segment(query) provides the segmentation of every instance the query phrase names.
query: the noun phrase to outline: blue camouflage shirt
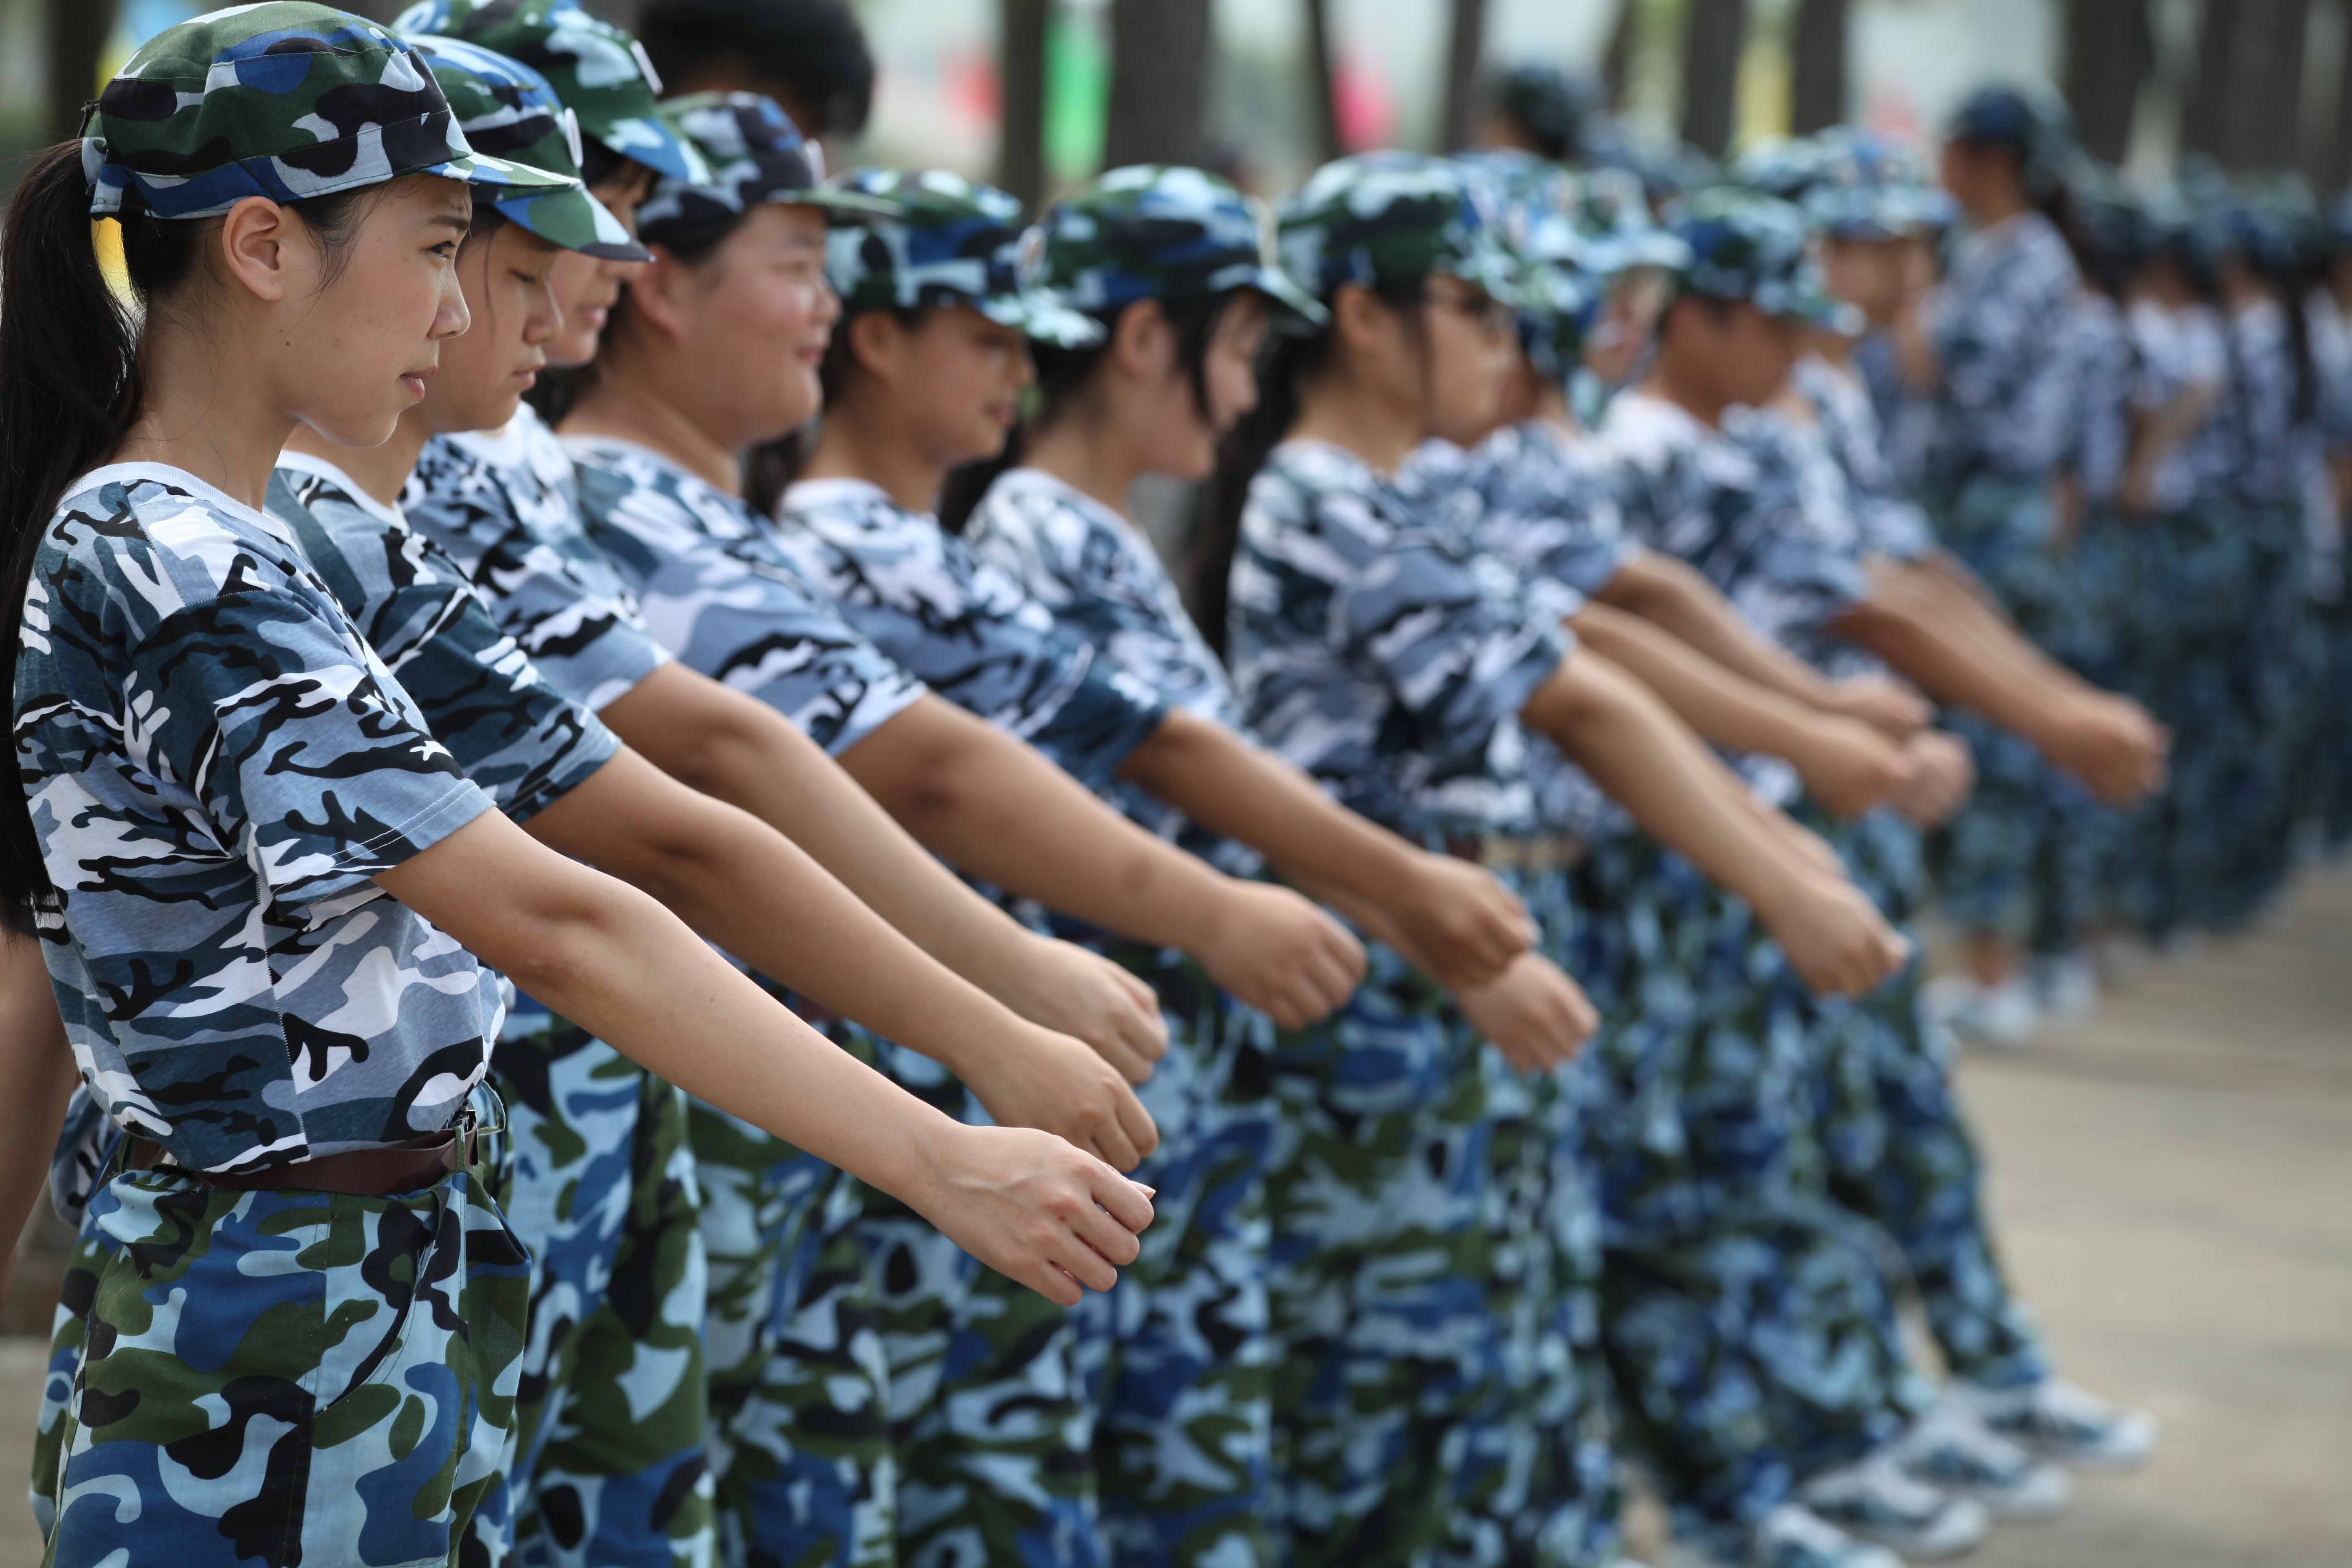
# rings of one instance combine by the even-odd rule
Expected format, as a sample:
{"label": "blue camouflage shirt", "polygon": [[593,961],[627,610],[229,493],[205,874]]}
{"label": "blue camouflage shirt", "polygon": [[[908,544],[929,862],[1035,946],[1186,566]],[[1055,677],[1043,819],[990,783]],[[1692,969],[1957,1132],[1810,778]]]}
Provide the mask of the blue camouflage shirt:
{"label": "blue camouflage shirt", "polygon": [[772,532],[775,546],[805,580],[828,597],[845,620],[938,694],[1032,744],[1091,789],[1108,784],[1121,763],[1163,721],[1171,704],[1157,690],[1100,658],[1087,638],[1056,625],[1051,613],[1007,574],[982,563],[961,539],[945,533],[932,515],[907,510],[877,487],[860,479],[833,479],[797,483],[786,489]]}
{"label": "blue camouflage shirt", "polygon": [[1795,386],[1813,410],[1821,437],[1844,478],[1855,528],[1864,552],[1914,563],[1933,553],[1937,543],[1925,512],[1899,482],[1875,405],[1864,379],[1817,356],[1807,356],[1796,367]]}
{"label": "blue camouflage shirt", "polygon": [[113,1122],[161,1143],[179,1164],[205,1170],[252,1169],[398,1142],[446,1128],[486,1068],[501,1011],[497,979],[455,942],[376,888],[372,880],[494,807],[429,732],[422,713],[352,624],[281,524],[173,468],[125,463],[84,475],[57,510],[32,568],[16,683],[15,740],[35,830],[62,908],[40,918],[45,953],[86,1089]]}
{"label": "blue camouflage shirt", "polygon": [[1941,366],[1927,475],[1930,482],[1950,484],[1984,472],[2023,480],[2041,480],[2055,469],[2069,425],[2065,403],[2070,384],[2063,345],[2067,318],[2077,298],[2079,280],[2071,253],[2055,227],[2038,212],[2028,211],[1963,238],[1930,310],[1929,325]]}
{"label": "blue camouflage shirt", "polygon": [[407,521],[454,560],[550,686],[593,710],[602,710],[670,657],[646,628],[632,594],[614,568],[590,541],[582,519],[572,461],[552,431],[527,405],[501,429],[439,437],[426,444],[400,500]]}
{"label": "blue camouflage shirt", "polygon": [[[2126,316],[2137,368],[2134,386],[2135,405],[2151,415],[2193,386],[2219,389],[2226,375],[2227,350],[2216,313],[2202,306],[2177,312],[2151,300],[2136,301]],[[2192,504],[2209,483],[2217,490],[2228,483],[2229,439],[2225,422],[2218,408],[2158,462],[2153,483],[2155,506],[2161,511],[2180,511]]]}
{"label": "blue camouflage shirt", "polygon": [[803,579],[779,550],[774,530],[744,503],[656,452],[625,441],[589,437],[564,442],[577,465],[581,511],[591,542],[609,558],[635,595],[652,635],[688,667],[766,702],[836,757],[925,695],[922,684],[844,621],[839,612]]}
{"label": "blue camouflage shirt", "polygon": [[2134,350],[2120,307],[2105,294],[2087,289],[2079,292],[2065,321],[2064,353],[2069,394],[2065,405],[2070,421],[2061,456],[2062,468],[2075,477],[2086,503],[2098,504],[2113,501],[2121,485],[2129,455]]}
{"label": "blue camouflage shirt", "polygon": [[2265,298],[2230,312],[2225,322],[2230,377],[2221,409],[2234,448],[2231,479],[2236,496],[2249,503],[2269,506],[2298,504],[2302,498],[2308,452],[2317,440],[2315,424],[2296,409],[2296,374],[2284,309],[2273,299]]}
{"label": "blue camouflage shirt", "polygon": [[1497,591],[1508,569],[1475,556],[1436,507],[1349,453],[1321,442],[1289,440],[1276,447],[1252,482],[1241,520],[1230,584],[1228,641],[1235,689],[1251,730],[1360,815],[1423,840],[1457,834],[1525,835],[1538,823],[1527,771],[1531,742],[1517,714],[1559,668],[1573,645],[1556,616],[1531,610],[1522,596]]}

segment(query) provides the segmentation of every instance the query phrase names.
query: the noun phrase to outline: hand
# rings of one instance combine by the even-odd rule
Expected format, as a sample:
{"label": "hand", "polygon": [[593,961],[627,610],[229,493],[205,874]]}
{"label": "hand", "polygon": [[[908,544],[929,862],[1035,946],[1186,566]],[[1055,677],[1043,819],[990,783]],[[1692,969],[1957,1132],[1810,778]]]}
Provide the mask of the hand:
{"label": "hand", "polygon": [[1801,755],[1792,759],[1810,794],[1837,817],[1858,817],[1897,795],[1913,783],[1917,768],[1906,749],[1860,720],[1820,713],[1811,727],[1814,733]]}
{"label": "hand", "polygon": [[1787,953],[1793,967],[1811,991],[1822,995],[1860,996],[1896,973],[1909,958],[1912,945],[1888,925],[1871,901],[1849,882],[1811,874],[1793,879],[1786,896],[1757,910],[1759,917]]}
{"label": "hand", "polygon": [[1321,1019],[1342,1005],[1366,973],[1366,959],[1361,944],[1345,928],[1308,900],[1284,888],[1230,879],[1209,921],[1210,930],[1188,949],[1218,984],[1245,1004],[1264,1011],[1284,1028],[1300,1028]]}
{"label": "hand", "polygon": [[950,1124],[942,1137],[923,1142],[919,1192],[908,1201],[951,1240],[986,1265],[1066,1307],[1076,1304],[1086,1288],[1106,1292],[1117,1283],[1117,1268],[1133,1262],[1140,1251],[1136,1237],[1152,1221],[1151,1192],[1050,1133],[1024,1129]]}
{"label": "hand", "polygon": [[1517,1071],[1530,1075],[1567,1064],[1599,1026],[1599,1015],[1573,979],[1540,955],[1528,952],[1511,963],[1497,978],[1483,985],[1457,988],[1454,995],[1465,1016]]}
{"label": "hand", "polygon": [[1133,1169],[1157,1147],[1158,1134],[1152,1120],[1114,1067],[1081,1041],[1049,1029],[1023,1025],[1022,1037],[984,1054],[961,1075],[993,1121],[1003,1126],[1034,1128],[1054,1133],[1122,1172]]}
{"label": "hand", "polygon": [[2163,785],[2169,739],[2161,726],[2135,701],[2104,692],[2088,692],[2067,700],[2042,749],[2053,764],[2080,779],[2105,805],[2126,805]]}
{"label": "hand", "polygon": [[1436,978],[1450,987],[1474,986],[1494,981],[1535,942],[1534,922],[1517,897],[1486,869],[1450,857],[1419,852],[1415,874],[1386,907],[1403,937],[1430,965]]}
{"label": "hand", "polygon": [[1884,675],[1862,675],[1832,682],[1825,710],[1868,724],[1894,741],[1906,741],[1933,721],[1933,706],[1906,683]]}
{"label": "hand", "polygon": [[1841,881],[1846,874],[1843,861],[1827,841],[1744,786],[1739,793],[1741,801],[1761,828],[1764,838],[1776,843],[1792,858],[1796,866]]}
{"label": "hand", "polygon": [[1167,1024],[1149,984],[1110,960],[1067,942],[1034,936],[1024,970],[998,993],[998,999],[1027,1020],[1084,1041],[1131,1084],[1144,1083],[1167,1050]]}
{"label": "hand", "polygon": [[1925,731],[1911,738],[1906,748],[1917,767],[1912,783],[1895,797],[1895,805],[1908,820],[1920,826],[1933,826],[1951,817],[1972,790],[1975,777],[1972,758],[1966,742],[1947,731]]}

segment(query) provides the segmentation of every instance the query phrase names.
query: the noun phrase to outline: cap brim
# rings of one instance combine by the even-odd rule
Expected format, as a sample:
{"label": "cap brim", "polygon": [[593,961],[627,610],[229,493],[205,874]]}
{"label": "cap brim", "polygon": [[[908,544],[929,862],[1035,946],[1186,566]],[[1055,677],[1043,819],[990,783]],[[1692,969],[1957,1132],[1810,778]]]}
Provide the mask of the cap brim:
{"label": "cap brim", "polygon": [[824,186],[815,186],[778,194],[771,199],[776,204],[809,206],[846,222],[904,217],[908,210],[904,203],[891,198]]}
{"label": "cap brim", "polygon": [[544,193],[579,187],[578,180],[487,154],[471,153],[407,171],[446,178],[473,185],[525,193]]}
{"label": "cap brim", "polygon": [[575,184],[571,189],[516,196],[493,203],[499,215],[536,236],[567,250],[602,259],[639,263],[652,259],[650,251],[632,239],[613,214],[584,189]]}
{"label": "cap brim", "polygon": [[593,121],[583,115],[581,120],[581,133],[615,153],[655,170],[660,175],[691,184],[707,184],[712,176],[703,157],[677,132],[657,119],[631,117],[607,121]]}
{"label": "cap brim", "polygon": [[1278,313],[1307,327],[1319,328],[1328,324],[1329,314],[1326,307],[1279,268],[1261,267],[1254,270],[1242,286],[1251,289],[1268,299],[1277,309]]}
{"label": "cap brim", "polygon": [[1104,327],[1091,317],[1062,304],[1038,291],[1026,291],[1015,294],[1001,295],[975,301],[975,308],[989,320],[1020,331],[1032,339],[1055,347],[1075,348],[1092,347],[1106,337]]}

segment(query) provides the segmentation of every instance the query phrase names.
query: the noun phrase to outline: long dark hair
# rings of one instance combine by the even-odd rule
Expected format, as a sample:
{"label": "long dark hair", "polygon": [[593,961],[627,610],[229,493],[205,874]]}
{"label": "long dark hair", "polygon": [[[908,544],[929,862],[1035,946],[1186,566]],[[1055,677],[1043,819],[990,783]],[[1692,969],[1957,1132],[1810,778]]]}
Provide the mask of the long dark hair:
{"label": "long dark hair", "polygon": [[[1258,367],[1258,403],[1221,442],[1215,473],[1201,493],[1183,574],[1187,603],[1205,640],[1223,656],[1228,652],[1229,578],[1238,542],[1240,520],[1254,479],[1270,454],[1298,420],[1301,384],[1330,363],[1334,331],[1328,326],[1312,332],[1270,333]],[[1427,278],[1387,280],[1372,287],[1373,296],[1421,332]]]}
{"label": "long dark hair", "polygon": [[[17,655],[31,571],[52,514],[70,483],[110,457],[141,413],[143,392],[137,359],[139,315],[109,288],[92,242],[89,189],[79,142],[66,142],[39,153],[16,189],[0,235],[0,669],[13,721]],[[147,214],[133,189],[125,195],[120,226],[131,289],[141,310],[161,310],[195,272],[207,221],[157,219]],[[14,791],[0,807],[0,922],[29,931],[36,909],[57,906],[23,795]],[[290,204],[329,251],[330,277],[358,221],[360,191]]]}
{"label": "long dark hair", "polygon": [[[1068,415],[1078,403],[1110,348],[1110,340],[1126,310],[1142,302],[1138,300],[1113,310],[1093,313],[1107,334],[1102,342],[1087,347],[1066,347],[1034,341],[1029,345],[1036,374],[1029,408],[997,455],[953,470],[943,489],[939,512],[940,524],[950,532],[960,534],[996,479],[1023,463],[1031,432],[1044,429]],[[1196,411],[1205,425],[1213,422],[1207,384],[1207,353],[1220,321],[1240,290],[1160,300],[1160,309],[1176,333],[1178,362],[1187,377]]]}

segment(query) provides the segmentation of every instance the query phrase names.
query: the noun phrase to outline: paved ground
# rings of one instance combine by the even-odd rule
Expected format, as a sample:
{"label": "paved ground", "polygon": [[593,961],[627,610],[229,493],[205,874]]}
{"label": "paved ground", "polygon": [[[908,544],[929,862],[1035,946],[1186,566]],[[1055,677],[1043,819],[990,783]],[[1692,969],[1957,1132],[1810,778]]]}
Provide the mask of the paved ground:
{"label": "paved ground", "polygon": [[[2164,1449],[2148,1471],[2127,1478],[2085,1479],[2075,1509],[2057,1524],[2005,1531],[1972,1561],[1982,1568],[2344,1568],[2352,1562],[2352,873],[2314,879],[2261,933],[2131,981],[2086,1025],[2053,1031],[2028,1052],[1969,1061],[1966,1085],[1988,1148],[2011,1263],[2072,1376],[2095,1390],[2151,1407],[2164,1421]],[[0,1342],[0,1479],[22,1476],[39,1357],[26,1341]],[[20,1504],[0,1500],[0,1568],[29,1568],[39,1557]]]}

